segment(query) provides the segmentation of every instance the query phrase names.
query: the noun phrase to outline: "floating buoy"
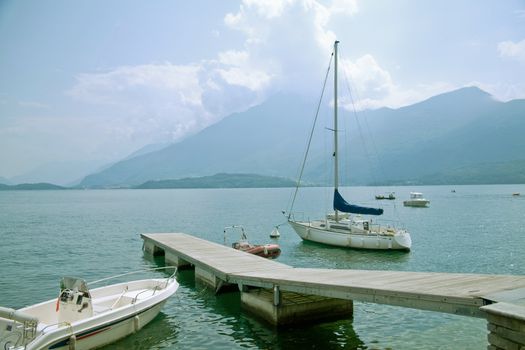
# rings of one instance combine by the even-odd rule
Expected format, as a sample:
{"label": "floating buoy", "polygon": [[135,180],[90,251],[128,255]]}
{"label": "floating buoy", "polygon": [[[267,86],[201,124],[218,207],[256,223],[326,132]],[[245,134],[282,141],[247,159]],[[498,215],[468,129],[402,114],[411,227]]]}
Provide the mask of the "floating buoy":
{"label": "floating buoy", "polygon": [[280,237],[280,233],[277,226],[272,230],[271,234],[270,232],[270,237],[272,238],[276,238]]}

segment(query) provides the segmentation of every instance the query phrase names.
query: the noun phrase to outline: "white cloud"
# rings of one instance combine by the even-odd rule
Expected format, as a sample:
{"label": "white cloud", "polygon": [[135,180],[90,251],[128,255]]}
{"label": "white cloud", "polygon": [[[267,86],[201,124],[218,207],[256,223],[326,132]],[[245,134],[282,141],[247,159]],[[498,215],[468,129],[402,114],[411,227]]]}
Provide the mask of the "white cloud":
{"label": "white cloud", "polygon": [[295,1],[291,0],[244,0],[242,4],[249,9],[253,9],[261,16],[265,18],[269,19],[281,16],[287,6],[291,5]]}
{"label": "white cloud", "polygon": [[255,67],[251,63],[248,51],[239,51],[231,50],[219,53],[219,62],[227,67],[223,68],[218,68],[217,71],[224,80],[229,84],[248,88],[253,91],[260,91],[267,87],[270,83],[272,76],[266,72]]}
{"label": "white cloud", "polygon": [[260,101],[259,94],[269,80],[269,76],[252,69],[248,75],[239,70],[245,66],[245,52],[230,51],[221,55],[218,60],[204,61],[188,65],[177,65],[170,63],[125,66],[104,72],[78,74],[76,84],[66,93],[76,100],[85,103],[103,106],[108,119],[106,123],[120,139],[134,140],[139,146],[150,142],[175,141],[200,130],[226,115],[246,108]]}
{"label": "white cloud", "polygon": [[182,104],[199,104],[201,91],[198,80],[199,66],[179,66],[168,63],[153,65],[155,64],[132,66],[127,66],[119,67],[111,71],[100,73],[88,73],[80,74],[76,77],[77,83],[68,93],[72,96],[79,99],[95,103],[110,104],[124,104],[129,103],[130,95],[127,93],[132,89],[151,89],[171,91]]}
{"label": "white cloud", "polygon": [[[358,12],[356,0],[336,0],[328,4],[313,0],[284,0],[280,1],[244,0],[236,13],[225,14],[224,21],[228,28],[242,32],[246,36],[243,48],[232,48],[218,53],[216,58],[183,65],[168,63],[124,66],[103,72],[78,74],[75,86],[67,93],[77,100],[89,104],[106,106],[108,118],[112,120],[108,125],[121,141],[125,139],[144,143],[178,139],[198,131],[231,113],[245,109],[263,100],[265,96],[277,91],[318,93],[336,34],[330,29],[330,21],[336,16],[352,17]],[[386,105],[395,107],[413,102],[437,90],[436,85],[431,88],[412,90],[404,90],[395,84],[391,74],[369,53],[353,61],[341,58],[341,67],[348,76],[359,97],[358,108],[374,108]],[[343,105],[350,102],[342,98]]]}
{"label": "white cloud", "polygon": [[380,99],[392,93],[395,87],[392,81],[391,74],[380,66],[371,54],[367,54],[357,59],[354,63],[349,60],[343,59],[340,60],[341,67],[344,77],[352,80],[361,94],[374,99]]}
{"label": "white cloud", "polygon": [[498,44],[498,51],[501,57],[505,57],[509,58],[514,59],[523,63],[525,63],[525,39],[516,43],[512,41],[503,41]]}
{"label": "white cloud", "polygon": [[[286,0],[278,1],[256,0],[243,0],[237,12],[225,14],[224,21],[227,28],[240,32],[246,37],[243,46],[222,51],[214,57],[184,65],[175,64],[170,62],[119,67],[107,71],[78,74],[74,88],[69,89],[68,94],[81,102],[104,107],[107,120],[105,135],[114,135],[106,143],[107,148],[114,139],[123,144],[135,144],[139,146],[148,143],[175,140],[196,132],[217,121],[224,116],[247,108],[262,101],[267,95],[279,91],[318,94],[336,35],[331,25],[333,19],[339,15],[349,20],[358,12],[357,2],[353,0],[337,0],[327,3],[314,0]],[[453,88],[450,84],[439,82],[408,89],[396,84],[393,75],[371,54],[365,54],[354,60],[341,58],[341,69],[349,78],[358,108],[397,107],[413,103]],[[349,109],[349,99],[343,97],[340,102]]]}
{"label": "white cloud", "polygon": [[353,15],[358,12],[358,7],[357,0],[334,0],[331,5],[330,8],[330,12],[336,14],[340,14]]}

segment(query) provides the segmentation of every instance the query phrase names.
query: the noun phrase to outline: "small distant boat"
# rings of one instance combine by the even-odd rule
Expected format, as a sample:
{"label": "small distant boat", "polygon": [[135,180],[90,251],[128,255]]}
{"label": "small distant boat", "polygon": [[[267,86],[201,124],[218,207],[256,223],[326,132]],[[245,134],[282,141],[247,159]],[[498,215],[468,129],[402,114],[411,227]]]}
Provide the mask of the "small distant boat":
{"label": "small distant boat", "polygon": [[232,230],[239,229],[241,232],[240,240],[232,244],[232,248],[252,254],[265,258],[274,259],[280,256],[281,252],[280,245],[272,243],[268,244],[258,245],[249,243],[243,226],[239,225],[234,225],[232,226],[228,226],[224,228],[224,244],[226,245],[227,230]]}
{"label": "small distant boat", "polygon": [[424,198],[423,199],[423,194],[419,192],[411,192],[410,195],[410,199],[403,202],[404,206],[415,207],[426,207],[429,205],[430,201]]}
{"label": "small distant boat", "polygon": [[456,193],[456,190],[454,189],[451,190],[452,193]]}
{"label": "small distant boat", "polygon": [[515,196],[520,196],[520,193],[518,192],[516,192],[511,195]]}
{"label": "small distant boat", "polygon": [[[79,349],[85,350],[97,348],[114,342],[142,328],[158,314],[169,297],[175,293],[179,286],[173,274],[170,278],[139,280],[111,285],[89,290],[84,280],[72,277],[65,277],[61,280],[59,297],[17,310],[0,306],[0,349],[13,350],[29,350],[52,349],[62,350]],[[104,281],[121,275],[103,279],[97,282]]]}
{"label": "small distant boat", "polygon": [[395,194],[392,192],[386,195],[375,195],[375,199],[378,200],[395,200]]}

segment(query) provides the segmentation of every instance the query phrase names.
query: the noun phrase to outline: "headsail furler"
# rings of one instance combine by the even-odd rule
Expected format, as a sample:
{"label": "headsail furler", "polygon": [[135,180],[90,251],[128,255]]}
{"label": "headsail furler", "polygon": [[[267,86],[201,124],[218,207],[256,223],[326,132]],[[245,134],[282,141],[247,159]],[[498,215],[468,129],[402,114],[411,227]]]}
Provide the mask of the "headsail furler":
{"label": "headsail furler", "polygon": [[334,210],[337,210],[343,212],[356,214],[371,215],[383,215],[383,209],[379,208],[373,208],[363,207],[355,205],[349,204],[341,195],[337,189],[335,189],[334,194],[333,206]]}

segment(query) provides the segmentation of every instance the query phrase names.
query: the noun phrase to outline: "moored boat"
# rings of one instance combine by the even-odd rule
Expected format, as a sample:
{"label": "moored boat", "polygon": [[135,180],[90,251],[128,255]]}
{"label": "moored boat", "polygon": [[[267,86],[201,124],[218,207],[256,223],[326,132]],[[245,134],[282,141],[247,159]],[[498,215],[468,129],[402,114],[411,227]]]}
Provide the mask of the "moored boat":
{"label": "moored boat", "polygon": [[378,200],[395,200],[395,195],[392,191],[391,193],[383,195],[384,194],[379,195],[375,195],[375,199]]}
{"label": "moored boat", "polygon": [[[90,290],[84,280],[72,277],[65,277],[61,280],[59,298],[53,299],[17,310],[0,307],[0,348],[7,350],[39,350],[43,349],[66,350],[85,350],[97,348],[114,342],[141,329],[157,315],[169,297],[175,293],[179,285],[174,274],[168,278],[147,279],[115,284]],[[96,282],[108,280],[107,278]]]}
{"label": "moored boat", "polygon": [[274,243],[264,244],[252,244],[248,242],[246,234],[243,226],[239,225],[234,225],[232,226],[228,226],[224,228],[224,240],[225,246],[227,239],[227,231],[237,229],[241,231],[240,240],[231,244],[232,248],[245,252],[256,255],[261,257],[266,258],[274,259],[280,256],[281,252],[280,246]]}
{"label": "moored boat", "polygon": [[426,207],[429,205],[430,201],[424,198],[422,193],[418,192],[411,192],[410,195],[410,199],[403,202],[404,206],[415,207]]}
{"label": "moored boat", "polygon": [[[314,220],[298,220],[294,217],[293,208],[308,153],[308,147],[305,155],[296,188],[287,218],[288,222],[298,235],[304,240],[336,246],[363,249],[396,250],[410,250],[412,244],[410,235],[406,230],[387,225],[380,225],[371,219],[362,217],[360,215],[383,215],[383,209],[364,207],[348,203],[339,192],[339,169],[338,128],[337,76],[338,66],[338,40],[334,44],[333,58],[334,62],[334,121],[333,128],[328,129],[333,132],[334,150],[332,154],[334,168],[333,172],[334,176],[333,214],[328,214],[324,219]],[[313,129],[307,144],[310,145]],[[392,192],[392,198],[381,198],[384,199],[396,199]]]}

